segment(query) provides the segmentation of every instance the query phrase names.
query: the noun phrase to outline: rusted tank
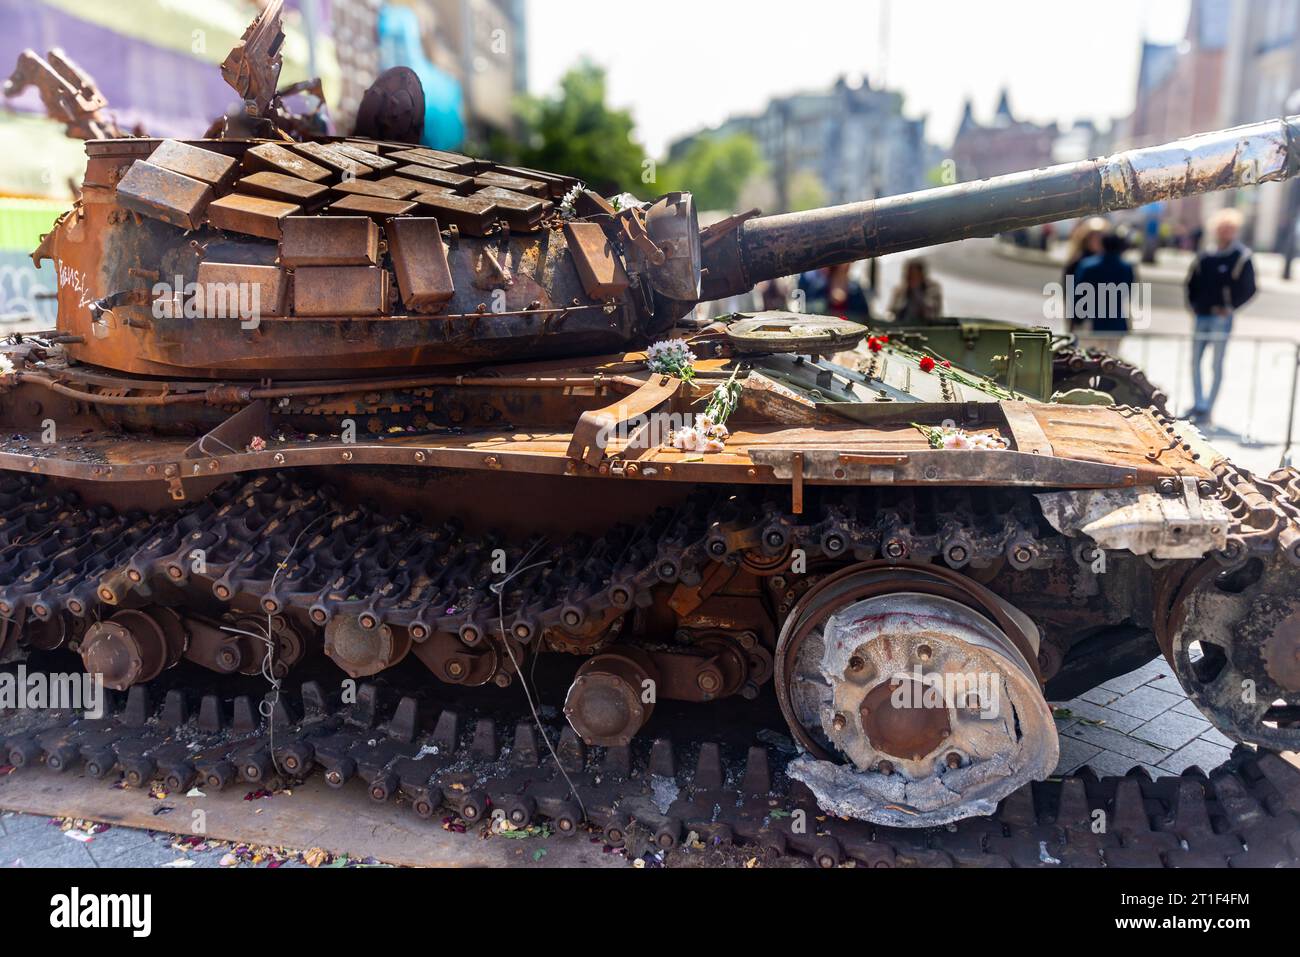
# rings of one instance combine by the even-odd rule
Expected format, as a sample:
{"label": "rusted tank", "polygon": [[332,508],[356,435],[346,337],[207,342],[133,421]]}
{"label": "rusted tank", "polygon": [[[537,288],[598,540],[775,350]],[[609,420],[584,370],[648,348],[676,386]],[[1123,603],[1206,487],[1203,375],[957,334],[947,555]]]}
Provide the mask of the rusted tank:
{"label": "rusted tank", "polygon": [[[899,826],[929,826],[991,811],[1002,797],[1055,769],[1059,744],[1048,700],[1071,696],[1164,653],[1197,707],[1230,738],[1277,750],[1300,748],[1300,476],[1293,469],[1258,478],[1229,462],[1191,426],[1149,407],[1054,405],[961,369],[941,353],[834,319],[766,313],[689,329],[678,325],[696,303],[808,268],[1214,189],[1282,180],[1300,168],[1300,117],[1259,124],[1102,159],[808,213],[732,219],[700,231],[689,193],[618,207],[567,177],[389,141],[311,135],[284,116],[274,86],[228,69],[249,105],[203,140],[93,139],[83,195],[35,251],[58,272],[58,329],[8,340],[0,398],[0,606],[4,659],[67,645],[111,688],[139,686],[180,665],[287,680],[302,659],[323,653],[354,680],[418,658],[433,685],[526,687],[534,658],[545,653],[582,658],[562,706],[570,739],[615,750],[629,745],[666,699],[709,709],[726,697],[777,699],[800,752],[787,768],[833,813]],[[239,55],[274,73],[278,4],[270,5]],[[855,348],[857,370],[827,358]]]}

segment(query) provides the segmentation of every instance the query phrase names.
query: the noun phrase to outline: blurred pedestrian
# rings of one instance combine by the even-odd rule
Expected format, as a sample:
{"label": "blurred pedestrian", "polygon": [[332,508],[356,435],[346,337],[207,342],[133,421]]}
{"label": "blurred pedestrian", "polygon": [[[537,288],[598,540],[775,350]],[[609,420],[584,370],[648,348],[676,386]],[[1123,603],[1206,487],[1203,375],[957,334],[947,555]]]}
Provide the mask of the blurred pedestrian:
{"label": "blurred pedestrian", "polygon": [[827,290],[829,314],[844,319],[866,324],[871,322],[869,296],[858,276],[854,275],[853,264],[847,263],[829,267],[827,279]]}
{"label": "blurred pedestrian", "polygon": [[783,311],[787,309],[787,298],[783,281],[779,279],[773,279],[762,285],[760,292],[764,311]]}
{"label": "blurred pedestrian", "polygon": [[938,283],[929,277],[927,261],[918,257],[907,261],[904,268],[904,278],[892,293],[890,309],[895,322],[904,325],[923,325],[941,322],[943,318],[942,290]]}
{"label": "blurred pedestrian", "polygon": [[828,271],[824,267],[803,272],[798,276],[797,289],[802,299],[801,308],[796,307],[795,311],[811,314],[825,314],[829,306],[828,297],[829,292],[828,277]]}
{"label": "blurred pedestrian", "polygon": [[1065,262],[1062,278],[1062,285],[1065,292],[1066,316],[1066,332],[1072,332],[1075,327],[1073,309],[1075,284],[1080,263],[1088,257],[1102,254],[1102,238],[1110,231],[1110,224],[1103,217],[1090,217],[1079,222],[1070,235],[1067,246]]}
{"label": "blurred pedestrian", "polygon": [[1107,232],[1101,239],[1101,253],[1082,259],[1075,273],[1075,292],[1074,311],[1077,326],[1086,321],[1093,335],[1079,335],[1079,347],[1117,353],[1124,334],[1130,330],[1130,310],[1136,291],[1137,271],[1122,257],[1129,245],[1123,236]]}
{"label": "blurred pedestrian", "polygon": [[[1206,228],[1215,249],[1199,253],[1188,275],[1186,286],[1188,304],[1194,316],[1194,339],[1192,349],[1194,403],[1187,417],[1193,421],[1209,422],[1221,386],[1228,339],[1232,330],[1235,313],[1256,294],[1256,282],[1252,252],[1239,241],[1244,216],[1235,209],[1222,209],[1210,218]],[[1211,351],[1211,379],[1208,391],[1204,387],[1202,373],[1203,359],[1208,346]]]}

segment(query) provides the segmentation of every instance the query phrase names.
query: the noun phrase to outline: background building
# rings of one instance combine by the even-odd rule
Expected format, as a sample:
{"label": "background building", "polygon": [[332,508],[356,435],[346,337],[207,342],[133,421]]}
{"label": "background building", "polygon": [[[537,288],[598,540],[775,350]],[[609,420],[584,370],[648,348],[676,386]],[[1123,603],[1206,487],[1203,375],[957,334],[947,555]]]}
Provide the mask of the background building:
{"label": "background building", "polygon": [[993,121],[986,125],[976,121],[971,100],[967,100],[952,151],[958,181],[971,181],[1051,164],[1053,160],[1053,147],[1060,133],[1056,123],[1042,125],[1016,119],[1011,109],[1006,89],[1001,92]]}
{"label": "background building", "polygon": [[[1218,123],[1229,126],[1258,121],[1300,111],[1295,95],[1300,89],[1300,0],[1236,0],[1232,7]],[[1294,231],[1296,219],[1294,184],[1268,184],[1222,197],[1217,201],[1237,204],[1248,215],[1248,241],[1259,249],[1282,249],[1288,233]]]}
{"label": "background building", "polygon": [[730,118],[716,129],[697,133],[672,143],[668,159],[679,159],[698,137],[746,133],[757,141],[775,188],[777,206],[783,210],[799,204],[792,185],[811,174],[820,185],[825,203],[846,203],[925,188],[929,154],[925,140],[925,120],[905,117],[901,93],[872,87],[865,79],[855,87],[842,78],[828,91],[795,94],[771,100],[761,114]]}
{"label": "background building", "polygon": [[[1125,149],[1162,143],[1218,126],[1226,75],[1225,64],[1234,4],[1229,0],[1192,0],[1184,39],[1178,44],[1143,44],[1133,113],[1118,125],[1115,148]],[[1194,229],[1203,219],[1205,208],[1203,197],[1189,197],[1172,203],[1162,211],[1164,220],[1184,231]]]}

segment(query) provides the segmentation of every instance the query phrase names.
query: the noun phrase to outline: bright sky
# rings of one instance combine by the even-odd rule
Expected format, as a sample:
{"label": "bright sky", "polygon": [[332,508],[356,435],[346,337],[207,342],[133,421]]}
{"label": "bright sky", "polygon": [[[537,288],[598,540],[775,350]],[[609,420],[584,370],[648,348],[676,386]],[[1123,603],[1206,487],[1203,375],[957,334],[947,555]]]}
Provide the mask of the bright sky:
{"label": "bright sky", "polygon": [[826,88],[841,74],[867,77],[903,91],[908,116],[928,116],[927,138],[944,146],[952,142],[965,96],[973,96],[977,119],[990,119],[1001,87],[1007,85],[1016,116],[1045,121],[1092,117],[1104,123],[1132,110],[1141,39],[1174,43],[1183,37],[1190,0],[881,0],[528,0],[529,88],[534,93],[552,92],[564,71],[584,55],[607,68],[611,103],[632,109],[643,144],[656,156],[677,136],[720,122],[733,113],[759,111],[772,95]]}

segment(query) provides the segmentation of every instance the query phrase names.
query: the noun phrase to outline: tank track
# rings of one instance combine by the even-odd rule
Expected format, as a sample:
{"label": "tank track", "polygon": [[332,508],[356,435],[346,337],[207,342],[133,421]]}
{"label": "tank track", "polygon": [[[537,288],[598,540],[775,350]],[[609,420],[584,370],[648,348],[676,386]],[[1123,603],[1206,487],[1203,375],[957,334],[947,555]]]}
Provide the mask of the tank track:
{"label": "tank track", "polygon": [[709,742],[679,748],[666,737],[628,747],[586,749],[571,729],[550,730],[565,777],[541,746],[534,723],[521,720],[506,742],[495,720],[443,709],[429,733],[421,733],[417,700],[404,697],[387,710],[373,685],[361,685],[355,703],[338,708],[311,681],[302,685],[301,714],[292,714],[286,694],[259,704],[246,696],[227,702],[208,694],[190,716],[182,692],[169,691],[158,713],[151,713],[145,687],[132,688],[119,714],[95,720],[46,713],[45,724],[6,737],[1,755],[18,768],[44,767],[146,788],[160,779],[167,790],[276,787],[320,772],[335,789],[359,778],[373,801],[398,801],[426,820],[453,814],[470,826],[502,814],[515,828],[544,823],[562,837],[597,831],[609,845],[626,846],[629,856],[677,847],[693,834],[706,845],[760,846],[832,867],[846,862],[872,867],[1300,867],[1300,771],[1273,753],[1239,750],[1231,763],[1207,776],[1196,769],[1155,780],[1137,768],[1127,776],[1099,778],[1090,770],[1023,788],[1003,801],[995,815],[926,830],[899,829],[824,816],[807,790],[784,776],[781,753],[757,743],[746,752]]}
{"label": "tank track", "polygon": [[[648,589],[660,582],[699,586],[711,564],[749,565],[770,576],[799,547],[812,559],[918,561],[941,559],[952,568],[983,567],[1004,559],[1014,568],[1041,567],[1068,554],[1068,544],[1033,514],[1025,497],[999,490],[947,490],[937,520],[937,498],[929,492],[864,490],[823,495],[810,489],[803,515],[793,515],[761,490],[703,490],[676,508],[660,508],[643,524],[615,526],[598,538],[576,535],[559,542],[512,543],[495,534],[468,536],[454,521],[430,528],[411,515],[392,518],[340,503],[328,489],[285,474],[262,474],[177,510],[158,514],[118,513],[105,506],[82,508],[73,492],[49,492],[38,477],[6,476],[0,492],[0,581],[0,614],[19,621],[26,613],[43,623],[67,615],[73,635],[113,607],[155,602],[169,587],[198,592],[235,610],[277,615],[293,609],[319,627],[343,617],[369,631],[387,626],[405,629],[417,644],[435,635],[453,635],[470,646],[498,640],[500,616],[511,639],[525,644],[541,635],[545,648],[586,652],[607,638],[611,623],[649,597]],[[497,594],[493,587],[506,570],[529,566]],[[775,598],[782,614],[794,597],[794,586]],[[203,573],[194,573],[196,550],[202,554]]]}
{"label": "tank track", "polygon": [[[1055,391],[1066,391],[1071,388],[1089,387],[1088,382],[1095,378],[1110,379],[1125,390],[1114,397],[1118,404],[1140,407],[1153,407],[1162,415],[1169,416],[1168,396],[1151,382],[1142,369],[1118,357],[1098,349],[1083,349],[1066,341],[1055,346],[1053,356],[1053,381]],[[1113,394],[1117,390],[1112,387],[1102,389]]]}

